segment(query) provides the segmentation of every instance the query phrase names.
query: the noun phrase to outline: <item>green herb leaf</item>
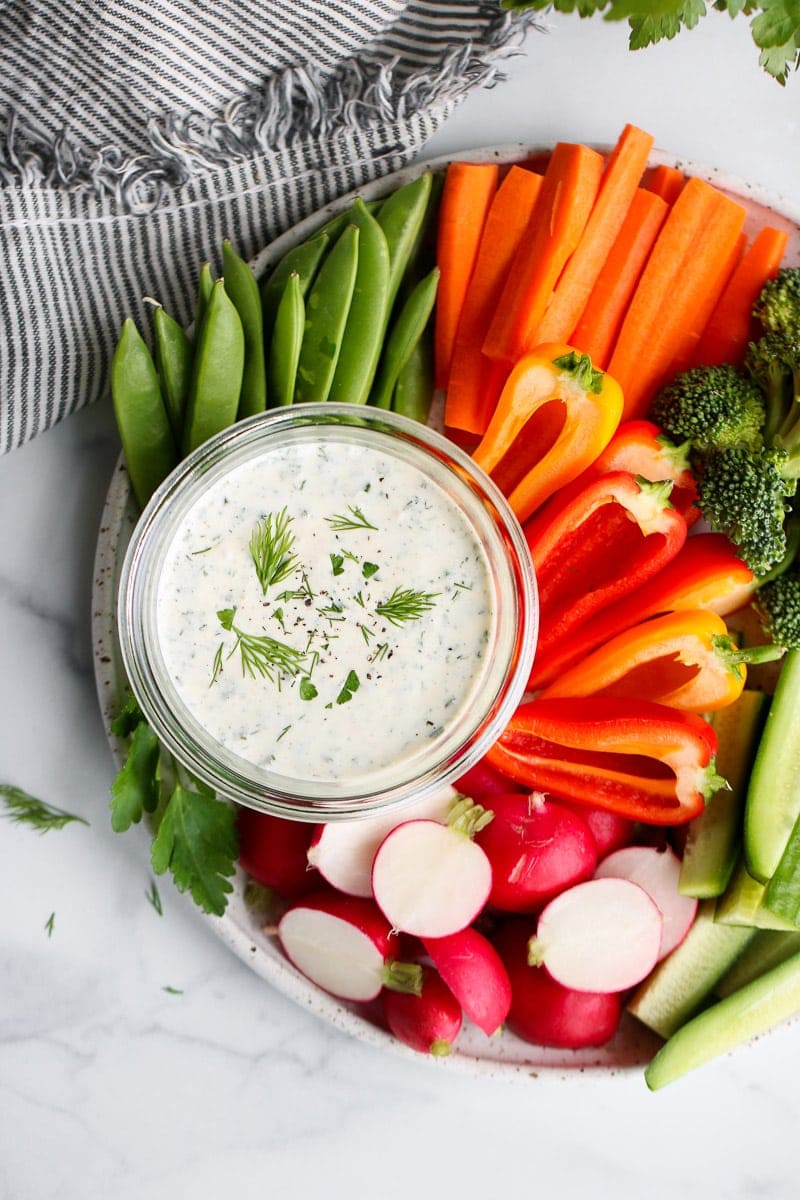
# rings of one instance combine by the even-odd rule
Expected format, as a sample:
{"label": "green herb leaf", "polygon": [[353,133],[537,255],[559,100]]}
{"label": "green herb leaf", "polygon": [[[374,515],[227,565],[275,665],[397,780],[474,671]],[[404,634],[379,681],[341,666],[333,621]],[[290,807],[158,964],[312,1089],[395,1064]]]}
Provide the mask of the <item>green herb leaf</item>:
{"label": "green herb leaf", "polygon": [[380,568],[378,564],[365,561],[362,566],[362,574],[365,579],[369,579],[377,573]]}
{"label": "green herb leaf", "polygon": [[301,700],[308,701],[315,699],[318,694],[318,690],[309,677],[305,677],[300,680],[299,689],[299,693]]}
{"label": "green herb leaf", "polygon": [[342,531],[347,530],[368,529],[377,531],[377,527],[371,524],[365,516],[362,510],[355,506],[348,506],[349,517],[343,514],[336,514],[332,517],[325,518],[333,530]]}
{"label": "green herb leaf", "polygon": [[143,714],[134,695],[130,692],[123,707],[111,723],[110,732],[114,735],[121,738],[129,737],[138,724],[144,720]]}
{"label": "green herb leaf", "polygon": [[186,789],[178,784],[168,802],[152,846],[151,859],[154,872],[159,875],[170,869],[177,889],[182,892],[189,891],[195,901],[205,912],[220,916],[224,913],[228,896],[233,887],[230,878],[234,873],[238,852],[235,809],[220,800]]}
{"label": "green herb leaf", "polygon": [[223,628],[227,631],[231,631],[235,617],[236,612],[236,608],[226,608],[228,609],[218,610],[216,614]]}
{"label": "green herb leaf", "polygon": [[420,619],[424,614],[434,606],[438,593],[429,593],[396,587],[389,599],[375,606],[375,611],[392,624],[397,626],[407,621]]}
{"label": "green herb leaf", "polygon": [[160,749],[156,736],[147,724],[143,722],[134,730],[126,760],[111,785],[111,824],[115,832],[124,832],[133,824],[141,821],[144,812],[153,812],[157,807],[159,796],[157,773]]}
{"label": "green herb leaf", "polygon": [[165,985],[162,989],[165,993],[172,995],[178,996],[183,994],[183,989],[178,989],[169,985]]}
{"label": "green herb leaf", "polygon": [[332,573],[335,577],[344,573],[344,559],[342,555],[331,553],[330,557],[332,569]]}
{"label": "green herb leaf", "polygon": [[44,926],[45,931],[47,932],[48,938],[52,937],[53,929],[54,931],[55,916],[55,912],[51,912],[50,916]]}
{"label": "green herb leaf", "polygon": [[358,676],[355,671],[351,670],[348,674],[340,692],[336,699],[336,704],[343,704],[349,702],[360,686],[360,681]]}
{"label": "green herb leaf", "polygon": [[0,798],[5,802],[4,815],[14,823],[29,825],[42,834],[54,829],[60,829],[72,822],[89,825],[85,819],[48,804],[31,795],[23,790],[12,785],[0,784]]}
{"label": "green herb leaf", "polygon": [[257,523],[252,532],[249,545],[250,553],[262,591],[265,594],[269,586],[277,583],[288,577],[296,568],[298,561],[297,557],[293,552],[295,539],[290,527],[292,519],[284,507],[278,514],[271,513]]}
{"label": "green herb leaf", "polygon": [[148,901],[159,916],[163,916],[163,908],[161,898],[155,881],[151,880],[150,890],[145,894]]}

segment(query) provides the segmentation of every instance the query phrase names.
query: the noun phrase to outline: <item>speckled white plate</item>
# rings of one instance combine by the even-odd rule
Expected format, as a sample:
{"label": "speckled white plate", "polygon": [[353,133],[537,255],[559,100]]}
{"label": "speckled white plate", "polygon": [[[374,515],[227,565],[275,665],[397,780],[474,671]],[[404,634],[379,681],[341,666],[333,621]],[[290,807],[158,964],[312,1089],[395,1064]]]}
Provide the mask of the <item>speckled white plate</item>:
{"label": "speckled white plate", "polygon": [[[208,917],[197,911],[217,936],[257,974],[295,1002],[337,1028],[368,1043],[423,1062],[435,1062],[438,1069],[461,1070],[484,1076],[535,1078],[557,1081],[603,1081],[642,1067],[649,1061],[661,1041],[626,1014],[614,1039],[602,1048],[578,1051],[548,1049],[525,1043],[507,1031],[490,1039],[467,1021],[451,1056],[434,1060],[405,1048],[380,1025],[378,1013],[342,1003],[311,984],[285,959],[274,937],[264,933],[243,898],[244,876],[237,872],[233,894],[223,918]],[[107,731],[128,689],[117,643],[115,611],[119,569],[138,514],[123,463],[119,462],[113,475],[104,507],[96,552],[92,608],[92,621],[96,685],[104,724]],[[800,209],[778,197],[712,169],[654,151],[651,164],[668,163],[710,181],[747,205],[749,215],[746,231],[767,222],[790,231],[786,264],[800,264]],[[295,226],[264,250],[252,264],[259,275],[280,259],[289,247],[311,235],[319,226],[349,205],[356,193],[372,200],[417,177],[423,169],[444,170],[449,157],[412,166],[344,197]],[[548,148],[518,144],[477,150],[458,156],[460,161],[520,161],[546,154]],[[108,732],[112,751],[118,766],[123,761],[127,746]]]}

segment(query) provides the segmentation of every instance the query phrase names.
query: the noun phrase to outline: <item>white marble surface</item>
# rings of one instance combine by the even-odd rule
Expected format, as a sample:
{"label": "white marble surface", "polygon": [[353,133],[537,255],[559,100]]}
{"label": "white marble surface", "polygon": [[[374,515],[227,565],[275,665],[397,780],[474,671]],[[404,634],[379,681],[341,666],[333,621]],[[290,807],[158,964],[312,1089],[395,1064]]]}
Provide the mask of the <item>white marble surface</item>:
{"label": "white marble surface", "polygon": [[[113,769],[95,701],[89,634],[92,559],[100,509],[118,447],[108,407],[99,405],[2,460],[0,469],[0,781],[14,783],[90,821],[41,836],[5,821],[0,824],[0,1199],[5,1200],[181,1200],[185,1197],[294,1200],[320,1195],[381,1200],[448,1195],[477,1200],[497,1193],[666,1197],[788,1199],[797,1196],[800,1023],[651,1096],[637,1073],[599,1083],[473,1079],[439,1065],[391,1057],[329,1028],[266,986],[224,948],[184,899],[163,883],[164,916],[158,916],[145,898],[150,879],[143,834],[112,835],[105,802]],[[714,16],[702,29],[650,51],[629,54],[623,28],[554,17],[550,35],[531,35],[503,85],[470,97],[429,147],[429,155],[501,141],[612,140],[626,120],[651,129],[661,148],[727,169],[800,201],[800,79],[782,89],[760,73],[745,23]]]}

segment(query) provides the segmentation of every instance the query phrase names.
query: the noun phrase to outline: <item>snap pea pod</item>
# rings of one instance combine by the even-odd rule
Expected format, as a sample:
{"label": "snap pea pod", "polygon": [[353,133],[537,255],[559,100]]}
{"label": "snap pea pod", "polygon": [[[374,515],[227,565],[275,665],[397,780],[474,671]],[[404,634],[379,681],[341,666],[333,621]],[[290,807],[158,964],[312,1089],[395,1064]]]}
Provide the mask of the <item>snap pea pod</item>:
{"label": "snap pea pod", "polygon": [[386,325],[389,290],[389,250],[384,232],[360,199],[355,201],[351,211],[352,224],[359,229],[357,269],[353,293],[330,391],[331,398],[337,402],[363,404],[367,402],[382,349]]}
{"label": "snap pea pod", "polygon": [[423,217],[415,240],[409,252],[407,264],[400,283],[399,295],[403,300],[416,284],[436,265],[439,210],[445,177],[444,172],[439,172],[431,176],[431,183]]}
{"label": "snap pea pod", "polygon": [[387,338],[370,400],[374,406],[386,409],[391,407],[392,397],[399,374],[408,361],[429,321],[435,302],[440,270],[436,267],[420,281],[409,295],[396,318]]}
{"label": "snap pea pod", "polygon": [[431,192],[432,178],[430,172],[425,172],[419,178],[400,188],[389,196],[380,207],[376,218],[386,237],[390,255],[389,310],[393,304],[421,230],[426,213]]}
{"label": "snap pea pod", "polygon": [[428,421],[434,388],[433,345],[427,329],[413,349],[407,361],[398,373],[391,406],[395,412],[424,424]]}
{"label": "snap pea pod", "polygon": [[245,349],[245,359],[238,413],[239,417],[246,417],[265,410],[267,401],[266,374],[262,306],[259,287],[252,270],[234,250],[230,241],[224,240],[222,248],[224,281],[227,294],[239,314],[244,335]]}
{"label": "snap pea pod", "polygon": [[268,358],[268,385],[271,404],[281,406],[293,403],[296,376],[305,325],[305,304],[301,293],[299,275],[294,271],[289,277],[276,315]]}
{"label": "snap pea pod", "polygon": [[201,265],[199,276],[195,315],[194,332],[196,339],[205,314],[214,284],[214,280],[209,261]]}
{"label": "snap pea pod", "polygon": [[154,491],[177,463],[177,453],[155,365],[148,349],[133,320],[129,318],[124,321],[111,366],[111,389],[113,406],[132,489],[138,503],[142,508]]}
{"label": "snap pea pod", "polygon": [[[319,230],[316,236],[323,234],[327,235],[331,243],[337,239],[348,224],[353,223],[353,206],[327,221]],[[379,200],[365,202],[360,198],[355,202],[361,204],[373,217],[385,201]]]}
{"label": "snap pea pod", "polygon": [[278,308],[290,275],[297,273],[301,296],[305,298],[331,241],[327,233],[321,232],[310,239],[290,249],[277,263],[262,285],[261,292],[264,326],[265,344],[269,345]]}
{"label": "snap pea pod", "polygon": [[348,225],[325,259],[311,288],[306,304],[306,320],[295,385],[295,402],[321,402],[328,399],[345,328],[354,288],[358,264],[359,230],[356,225]]}
{"label": "snap pea pod", "polygon": [[159,305],[154,311],[153,320],[155,361],[170,424],[176,444],[180,445],[186,404],[191,376],[193,353],[192,343],[182,326]]}
{"label": "snap pea pod", "polygon": [[189,453],[212,436],[234,423],[237,417],[244,368],[245,350],[244,334],[239,314],[226,292],[224,280],[215,281],[197,340],[187,406],[183,445],[184,453]]}

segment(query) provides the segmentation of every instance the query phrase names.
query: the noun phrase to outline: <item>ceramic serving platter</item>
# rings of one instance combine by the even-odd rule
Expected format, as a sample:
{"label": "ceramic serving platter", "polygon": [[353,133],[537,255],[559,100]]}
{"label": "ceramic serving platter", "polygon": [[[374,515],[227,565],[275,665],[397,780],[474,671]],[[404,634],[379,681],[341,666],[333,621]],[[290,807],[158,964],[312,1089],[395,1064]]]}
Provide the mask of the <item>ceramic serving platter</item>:
{"label": "ceramic serving platter", "polygon": [[[451,1056],[435,1060],[437,1069],[462,1071],[483,1076],[535,1078],[541,1082],[598,1082],[644,1067],[661,1041],[626,1014],[614,1039],[602,1048],[576,1051],[543,1048],[523,1042],[507,1031],[490,1038],[466,1022]],[[197,913],[210,929],[266,983],[332,1026],[367,1043],[425,1063],[434,1060],[410,1050],[396,1040],[381,1025],[378,1011],[342,1003],[311,984],[285,959],[274,936],[264,930],[264,919],[249,908],[244,899],[245,877],[238,871],[228,907],[222,919]],[[116,633],[116,596],[121,563],[138,515],[123,462],[119,460],[112,478],[102,516],[95,557],[92,611],[92,625],[96,684],[102,718],[107,731],[127,693],[127,683],[121,662]],[[747,233],[767,222],[790,232],[786,265],[800,264],[800,209],[752,185],[716,170],[654,151],[652,165],[664,163],[680,167],[686,174],[704,178],[745,204],[748,210]],[[265,248],[251,264],[260,277],[293,245],[306,239],[330,218],[348,207],[357,193],[368,200],[385,195],[419,175],[423,170],[444,171],[450,157],[413,165],[342,198],[310,216]],[[511,163],[534,160],[548,154],[548,147],[514,144],[474,150],[457,156],[460,161]],[[119,766],[124,759],[127,745],[108,732],[112,753]]]}

